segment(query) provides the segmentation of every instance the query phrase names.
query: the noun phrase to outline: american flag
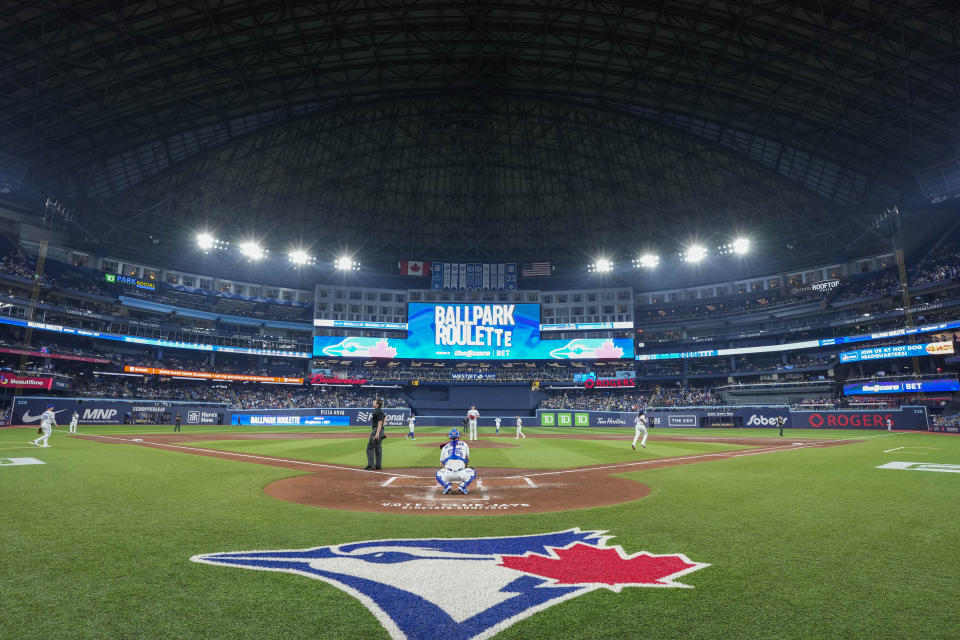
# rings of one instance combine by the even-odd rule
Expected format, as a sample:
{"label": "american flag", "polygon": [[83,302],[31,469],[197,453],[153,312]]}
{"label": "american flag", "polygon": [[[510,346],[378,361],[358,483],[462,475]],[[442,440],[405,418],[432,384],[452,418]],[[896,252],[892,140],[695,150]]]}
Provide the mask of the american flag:
{"label": "american flag", "polygon": [[535,263],[524,264],[521,269],[521,276],[525,277],[550,276],[552,271],[550,262],[533,262]]}

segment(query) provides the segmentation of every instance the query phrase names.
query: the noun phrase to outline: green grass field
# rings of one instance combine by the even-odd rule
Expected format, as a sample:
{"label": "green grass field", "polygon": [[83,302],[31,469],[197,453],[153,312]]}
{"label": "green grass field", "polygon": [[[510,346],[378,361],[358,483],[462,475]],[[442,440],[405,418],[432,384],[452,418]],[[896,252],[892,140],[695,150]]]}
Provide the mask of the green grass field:
{"label": "green grass field", "polygon": [[[624,588],[619,594],[602,588],[540,611],[500,632],[496,638],[957,638],[960,627],[955,598],[960,588],[960,473],[881,469],[876,466],[893,461],[960,465],[960,438],[936,434],[789,430],[783,441],[864,438],[862,442],[626,472],[622,476],[651,486],[648,498],[613,506],[543,514],[476,516],[389,515],[329,510],[272,499],[262,487],[303,472],[170,450],[89,441],[54,432],[49,450],[30,447],[36,429],[0,429],[0,490],[2,497],[2,634],[14,638],[389,638],[387,631],[360,601],[331,585],[294,575],[203,565],[189,561],[195,554],[256,549],[296,549],[383,538],[480,537],[535,534],[568,529],[606,530],[627,553],[682,554],[710,566],[682,577],[693,589]],[[593,439],[612,430],[527,428],[522,446],[474,450],[474,466],[552,469],[738,448],[714,442],[657,442],[660,435],[772,437],[774,430],[652,430],[647,450],[630,451],[631,429],[619,441]],[[240,441],[218,440],[217,435],[250,427],[185,427],[185,434],[210,434],[209,440],[191,445],[280,457],[363,466],[363,429],[334,428],[336,433],[356,433],[357,438]],[[438,451],[405,440],[398,427],[385,444],[385,466],[435,468]],[[146,435],[171,432],[171,427],[81,427],[81,433]],[[418,443],[437,442],[444,429],[418,429]],[[44,465],[13,466],[2,461],[37,457]],[[451,575],[450,607],[464,598]],[[549,433],[578,434],[578,440],[536,438]],[[318,427],[268,430],[310,433]],[[499,440],[514,444],[511,428]]]}

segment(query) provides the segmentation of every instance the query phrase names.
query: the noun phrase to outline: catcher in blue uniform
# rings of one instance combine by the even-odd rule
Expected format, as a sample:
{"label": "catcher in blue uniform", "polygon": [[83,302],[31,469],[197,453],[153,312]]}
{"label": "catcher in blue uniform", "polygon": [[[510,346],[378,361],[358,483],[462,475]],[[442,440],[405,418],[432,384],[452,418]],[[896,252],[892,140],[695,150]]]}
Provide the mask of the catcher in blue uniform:
{"label": "catcher in blue uniform", "polygon": [[454,427],[448,434],[450,441],[444,445],[441,451],[441,461],[442,467],[436,474],[437,481],[443,488],[443,493],[448,494],[453,490],[451,482],[459,482],[458,490],[462,494],[469,493],[468,487],[476,477],[476,470],[469,467],[469,446],[460,440],[460,431]]}

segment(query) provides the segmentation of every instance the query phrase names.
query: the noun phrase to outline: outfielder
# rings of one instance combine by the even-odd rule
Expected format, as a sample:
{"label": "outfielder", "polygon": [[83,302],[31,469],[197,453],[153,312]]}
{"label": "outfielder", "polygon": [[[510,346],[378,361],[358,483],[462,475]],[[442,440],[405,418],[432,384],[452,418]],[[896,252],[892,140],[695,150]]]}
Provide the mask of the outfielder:
{"label": "outfielder", "polygon": [[79,416],[78,412],[75,410],[72,415],[69,425],[69,433],[76,433],[78,424]]}
{"label": "outfielder", "polygon": [[632,444],[632,449],[636,449],[637,442],[640,438],[642,433],[642,439],[640,443],[641,447],[645,448],[645,441],[646,443],[648,433],[647,428],[647,420],[642,409],[639,411],[635,421],[635,437]]}
{"label": "outfielder", "polygon": [[415,440],[414,429],[415,431],[415,417],[412,413],[408,418],[408,422],[409,432],[405,438]]}
{"label": "outfielder", "polygon": [[479,416],[479,413],[476,409],[476,405],[471,405],[471,407],[467,414],[469,431],[469,440],[474,440],[478,439],[477,430],[477,420]]}
{"label": "outfielder", "polygon": [[[34,446],[50,448],[48,441],[52,431],[52,427],[57,425],[53,409],[54,405],[50,404],[47,408],[41,415],[41,423],[40,427],[43,434],[31,442]],[[43,441],[42,445],[40,441]]]}
{"label": "outfielder", "polygon": [[447,434],[451,441],[444,445],[441,451],[441,460],[442,468],[436,472],[436,480],[443,488],[443,494],[449,494],[453,488],[451,482],[459,482],[458,490],[462,494],[469,494],[468,486],[476,477],[475,469],[468,467],[469,461],[469,446],[460,440],[460,433],[455,427]]}
{"label": "outfielder", "polygon": [[499,434],[500,429],[501,425],[501,419],[499,416],[495,418],[496,434]]}
{"label": "outfielder", "polygon": [[525,435],[522,431],[522,420],[519,415],[516,418],[516,435],[515,439],[520,439],[521,437],[525,439]]}

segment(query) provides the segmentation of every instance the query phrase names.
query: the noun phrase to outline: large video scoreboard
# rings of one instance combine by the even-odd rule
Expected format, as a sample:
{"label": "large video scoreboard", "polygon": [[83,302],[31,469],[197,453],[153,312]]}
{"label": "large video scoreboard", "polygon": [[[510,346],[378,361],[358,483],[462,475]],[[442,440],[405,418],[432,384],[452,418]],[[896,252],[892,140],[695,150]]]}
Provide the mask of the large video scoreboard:
{"label": "large video scoreboard", "polygon": [[590,360],[633,358],[633,343],[631,339],[604,339],[542,340],[540,334],[540,305],[504,303],[462,304],[409,303],[408,309],[407,339],[376,338],[353,336],[315,336],[313,354],[322,357],[442,360]]}

